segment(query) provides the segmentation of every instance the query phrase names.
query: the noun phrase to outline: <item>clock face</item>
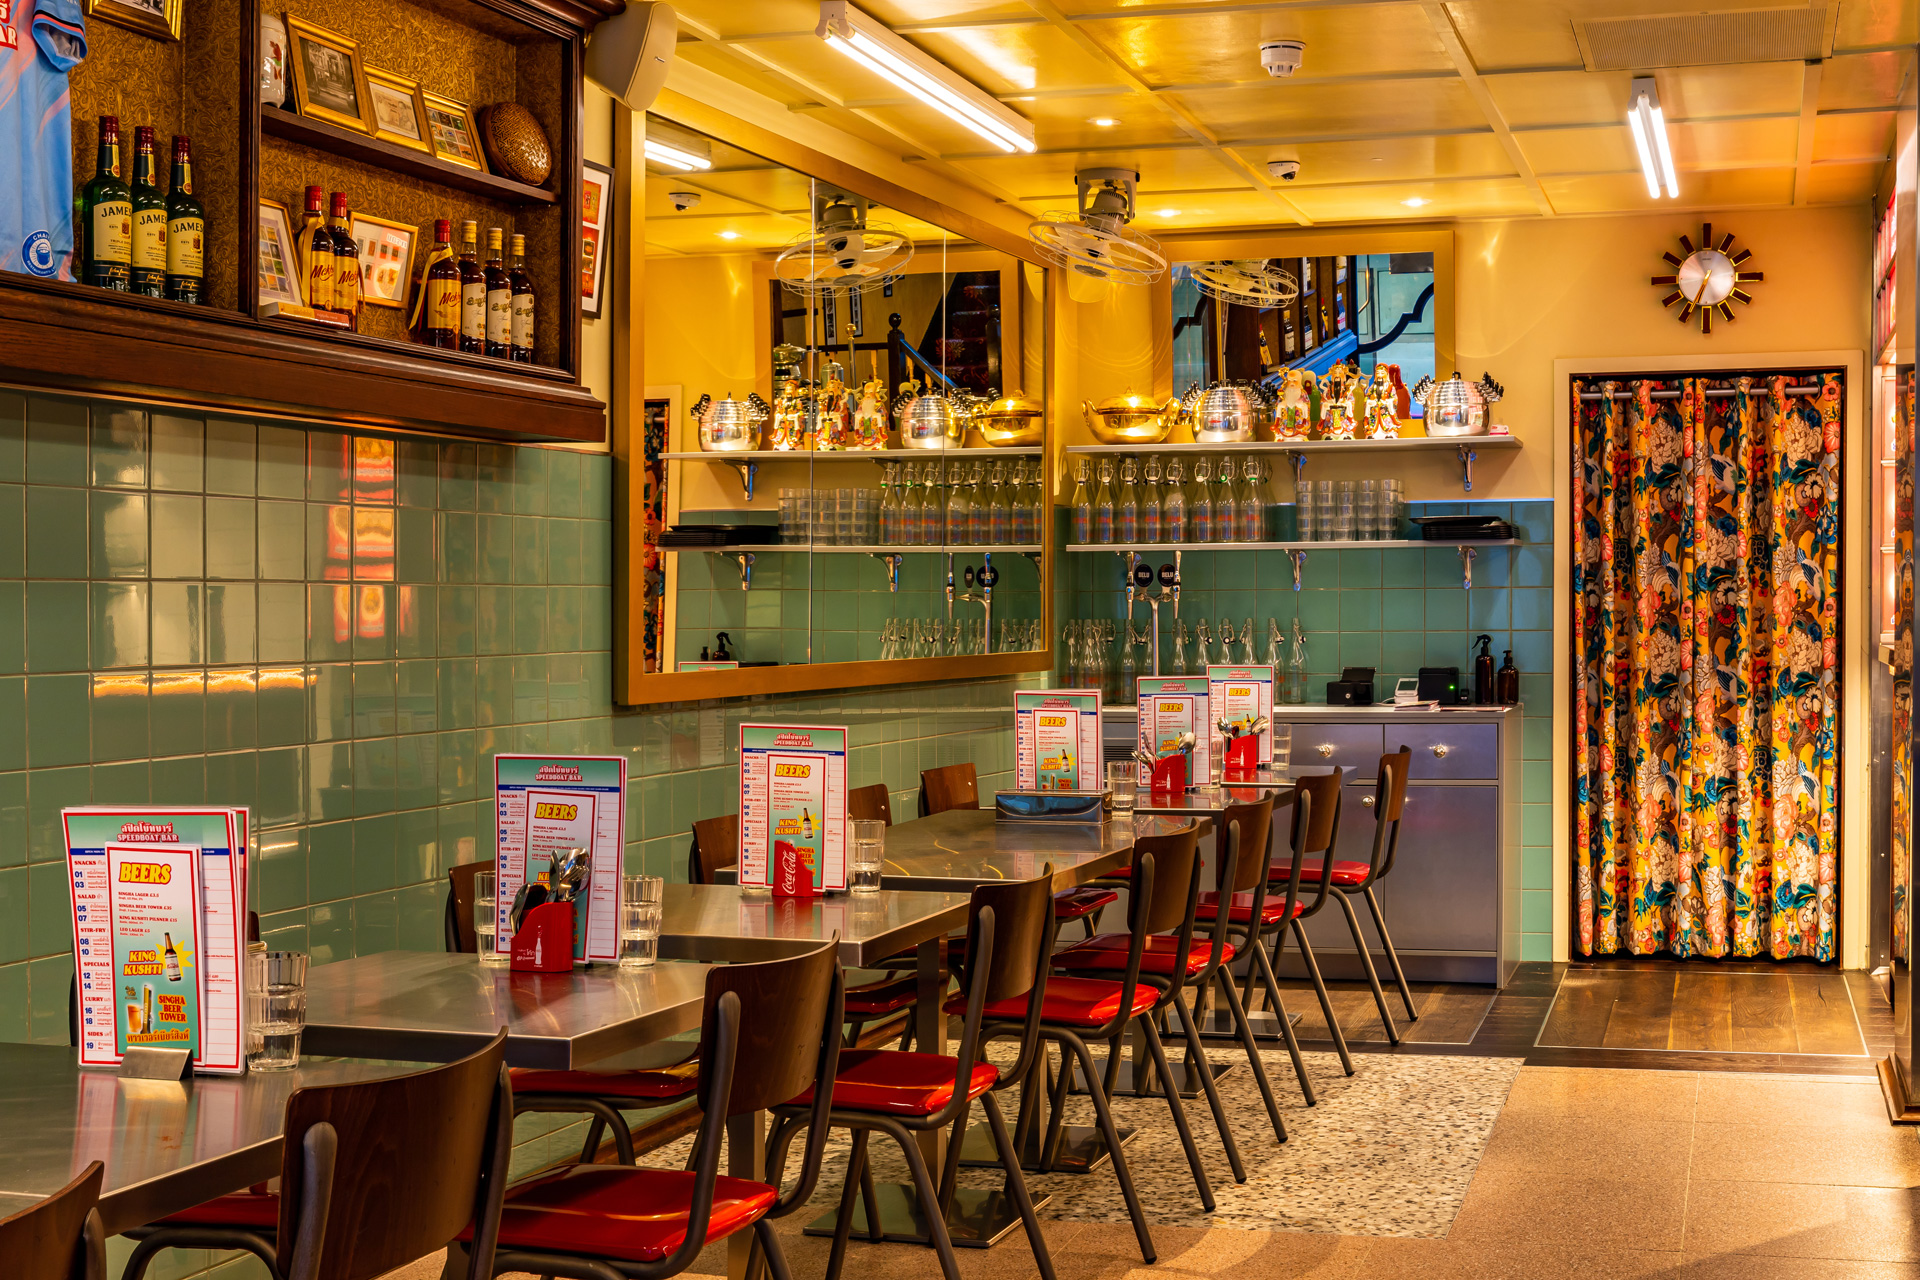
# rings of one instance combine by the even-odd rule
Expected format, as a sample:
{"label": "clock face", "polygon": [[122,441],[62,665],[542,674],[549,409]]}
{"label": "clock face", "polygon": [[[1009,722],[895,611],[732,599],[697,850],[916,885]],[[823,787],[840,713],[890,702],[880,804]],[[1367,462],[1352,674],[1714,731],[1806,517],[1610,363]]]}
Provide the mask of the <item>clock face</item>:
{"label": "clock face", "polygon": [[1711,334],[1715,315],[1730,324],[1736,317],[1731,303],[1750,304],[1753,298],[1744,286],[1764,281],[1764,274],[1750,269],[1752,256],[1751,250],[1735,249],[1735,235],[1726,232],[1716,243],[1710,224],[1703,224],[1698,247],[1687,235],[1679,238],[1683,256],[1670,252],[1661,255],[1674,269],[1674,274],[1653,276],[1650,283],[1670,290],[1661,301],[1667,308],[1679,304],[1678,318],[1683,325],[1698,317],[1702,334]]}
{"label": "clock face", "polygon": [[1737,270],[1727,255],[1715,249],[1700,249],[1685,258],[1677,271],[1676,284],[1686,298],[1697,307],[1716,306],[1730,296],[1736,283]]}

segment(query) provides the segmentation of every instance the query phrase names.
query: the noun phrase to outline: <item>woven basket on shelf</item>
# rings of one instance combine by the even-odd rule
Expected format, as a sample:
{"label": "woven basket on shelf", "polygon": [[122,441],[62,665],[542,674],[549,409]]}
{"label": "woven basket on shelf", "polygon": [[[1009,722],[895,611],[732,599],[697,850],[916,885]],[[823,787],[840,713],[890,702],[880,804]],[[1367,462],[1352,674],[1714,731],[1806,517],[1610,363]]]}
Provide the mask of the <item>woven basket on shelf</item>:
{"label": "woven basket on shelf", "polygon": [[552,153],[549,142],[538,122],[528,109],[515,102],[504,102],[482,108],[480,115],[480,131],[486,153],[498,173],[535,186],[544,184],[551,171]]}

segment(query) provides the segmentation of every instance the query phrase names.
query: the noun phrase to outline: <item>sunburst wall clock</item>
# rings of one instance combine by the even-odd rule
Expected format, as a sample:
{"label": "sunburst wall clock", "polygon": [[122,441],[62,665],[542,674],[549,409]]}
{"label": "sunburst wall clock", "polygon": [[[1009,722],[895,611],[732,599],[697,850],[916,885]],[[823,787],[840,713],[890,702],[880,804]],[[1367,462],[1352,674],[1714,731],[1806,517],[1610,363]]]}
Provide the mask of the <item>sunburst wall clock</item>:
{"label": "sunburst wall clock", "polygon": [[1661,302],[1668,308],[1680,303],[1677,319],[1685,325],[1698,315],[1702,334],[1711,335],[1716,312],[1728,324],[1736,319],[1731,303],[1750,304],[1753,299],[1743,286],[1764,281],[1764,273],[1745,269],[1753,257],[1751,249],[1734,250],[1735,235],[1728,231],[1716,244],[1711,224],[1702,224],[1699,246],[1684,234],[1679,237],[1682,254],[1664,253],[1662,258],[1676,270],[1674,274],[1651,276],[1652,285],[1671,289]]}

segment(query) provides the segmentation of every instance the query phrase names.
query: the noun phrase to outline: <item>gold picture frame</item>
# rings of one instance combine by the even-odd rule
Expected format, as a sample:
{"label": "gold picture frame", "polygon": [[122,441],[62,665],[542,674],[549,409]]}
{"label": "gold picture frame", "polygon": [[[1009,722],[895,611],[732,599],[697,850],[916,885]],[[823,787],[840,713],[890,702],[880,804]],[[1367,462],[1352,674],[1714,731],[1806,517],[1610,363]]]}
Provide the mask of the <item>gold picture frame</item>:
{"label": "gold picture frame", "polygon": [[424,90],[421,95],[432,154],[439,159],[484,173],[488,172],[477,125],[473,111],[468,105]]}
{"label": "gold picture frame", "polygon": [[86,11],[88,18],[97,18],[160,40],[180,41],[182,28],[183,0],[87,0]]}
{"label": "gold picture frame", "polygon": [[358,248],[361,274],[360,297],[363,304],[406,309],[412,276],[412,262],[420,237],[420,229],[416,226],[354,212],[350,218],[350,233]]}
{"label": "gold picture frame", "polygon": [[368,89],[367,115],[374,138],[426,153],[432,153],[427,115],[418,81],[369,65],[363,68]]}
{"label": "gold picture frame", "polygon": [[283,203],[260,197],[256,255],[257,264],[258,296],[260,303],[276,302],[298,306],[305,306],[304,286],[300,271],[296,235],[291,212]]}
{"label": "gold picture frame", "polygon": [[288,14],[284,17],[289,39],[287,69],[298,114],[361,133],[370,133],[369,89],[356,41]]}

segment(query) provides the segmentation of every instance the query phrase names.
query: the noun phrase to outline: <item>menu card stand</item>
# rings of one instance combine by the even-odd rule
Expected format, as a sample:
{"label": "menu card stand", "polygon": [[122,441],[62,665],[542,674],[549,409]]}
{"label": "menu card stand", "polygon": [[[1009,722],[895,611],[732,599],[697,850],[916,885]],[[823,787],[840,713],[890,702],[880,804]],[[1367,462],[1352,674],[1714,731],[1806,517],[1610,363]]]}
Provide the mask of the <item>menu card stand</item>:
{"label": "menu card stand", "polygon": [[184,1080],[191,1070],[192,1054],[188,1049],[145,1046],[132,1046],[125,1051],[117,1073],[121,1078],[131,1079],[176,1082]]}

